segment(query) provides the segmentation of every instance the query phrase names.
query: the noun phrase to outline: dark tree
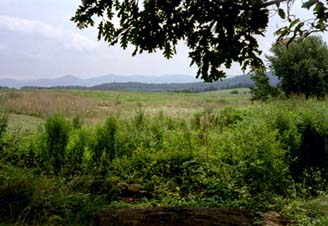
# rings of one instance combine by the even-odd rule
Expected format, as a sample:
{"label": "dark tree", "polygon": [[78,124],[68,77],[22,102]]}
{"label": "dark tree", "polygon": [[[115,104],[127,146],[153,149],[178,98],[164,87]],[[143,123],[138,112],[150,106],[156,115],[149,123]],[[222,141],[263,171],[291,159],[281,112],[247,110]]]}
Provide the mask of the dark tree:
{"label": "dark tree", "polygon": [[278,43],[273,46],[271,50],[274,56],[267,56],[272,66],[270,66],[274,73],[280,80],[280,86],[283,92],[288,96],[292,94],[303,94],[307,97],[313,96],[316,97],[322,97],[326,95],[328,91],[328,48],[321,38],[313,36],[310,36],[303,40],[299,39],[292,42],[287,46],[283,43]]}
{"label": "dark tree", "polygon": [[249,77],[254,81],[255,85],[254,87],[251,87],[251,96],[252,94],[251,100],[253,101],[258,100],[265,101],[271,98],[277,97],[279,94],[279,90],[278,88],[271,85],[270,84],[269,78],[266,74],[264,70],[258,70]]}
{"label": "dark tree", "polygon": [[[280,37],[305,35],[317,31],[327,31],[328,6],[324,1],[314,0],[308,0],[304,1],[304,7],[314,11],[315,18],[307,23],[294,18],[289,12],[293,0],[215,0],[211,1],[201,0],[146,0],[142,1],[132,0],[83,0],[75,15],[72,19],[80,29],[92,26],[98,25],[98,39],[103,39],[111,45],[118,43],[125,48],[130,44],[136,47],[133,55],[145,51],[152,53],[158,50],[163,51],[164,56],[168,58],[175,54],[178,41],[184,41],[190,50],[189,55],[192,64],[196,64],[198,68],[197,76],[206,81],[214,81],[224,77],[225,73],[219,69],[222,65],[230,69],[232,62],[238,62],[244,71],[247,67],[254,68],[262,66],[262,61],[259,57],[261,53],[256,39],[257,35],[264,35],[269,19],[269,8],[275,4],[280,17],[289,21],[289,26],[282,28],[276,32]],[[286,11],[279,7],[281,2],[287,2],[289,6]]]}

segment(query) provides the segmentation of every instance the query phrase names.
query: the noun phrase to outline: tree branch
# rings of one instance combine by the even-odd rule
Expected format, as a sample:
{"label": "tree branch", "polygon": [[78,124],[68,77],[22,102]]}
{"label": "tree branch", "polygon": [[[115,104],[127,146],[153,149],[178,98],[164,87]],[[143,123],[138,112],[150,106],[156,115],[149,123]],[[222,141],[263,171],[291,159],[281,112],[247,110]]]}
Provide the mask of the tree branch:
{"label": "tree branch", "polygon": [[273,1],[268,1],[263,4],[265,8],[266,7],[271,6],[271,5],[280,4],[278,3],[289,1],[287,0],[271,0]]}

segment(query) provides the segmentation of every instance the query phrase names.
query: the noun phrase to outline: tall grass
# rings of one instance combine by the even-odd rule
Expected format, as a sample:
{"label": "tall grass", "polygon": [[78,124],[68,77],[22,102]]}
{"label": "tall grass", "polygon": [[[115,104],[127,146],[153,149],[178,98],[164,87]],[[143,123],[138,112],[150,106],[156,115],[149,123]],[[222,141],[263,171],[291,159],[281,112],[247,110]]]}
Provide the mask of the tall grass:
{"label": "tall grass", "polygon": [[238,95],[223,91],[198,94],[164,93],[103,91],[80,91],[74,90],[70,91],[50,90],[34,90],[26,91],[13,90],[9,91],[0,91],[0,108],[5,109],[11,113],[22,114],[39,117],[46,118],[58,112],[66,117],[72,118],[76,115],[79,115],[90,120],[98,122],[107,118],[109,114],[114,115],[119,114],[125,117],[131,117],[138,104],[142,104],[145,115],[153,116],[161,112],[174,117],[190,117],[196,112],[206,108],[213,108],[220,109],[226,106],[245,106],[249,105],[248,95],[242,94]]}
{"label": "tall grass", "polygon": [[67,117],[72,117],[76,115],[81,115],[84,117],[93,117],[98,115],[100,111],[94,111],[100,107],[98,106],[99,102],[89,98],[84,98],[67,93],[60,92],[42,91],[25,92],[19,91],[2,91],[0,94],[0,103],[1,107],[12,113],[22,114],[46,118],[54,114],[58,113],[66,116]]}

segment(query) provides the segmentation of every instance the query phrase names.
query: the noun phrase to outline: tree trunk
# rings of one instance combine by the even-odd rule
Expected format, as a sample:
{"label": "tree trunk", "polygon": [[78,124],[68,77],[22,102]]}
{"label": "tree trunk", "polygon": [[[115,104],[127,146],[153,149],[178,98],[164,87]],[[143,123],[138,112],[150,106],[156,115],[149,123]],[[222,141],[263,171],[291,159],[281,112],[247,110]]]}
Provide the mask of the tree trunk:
{"label": "tree trunk", "polygon": [[250,211],[243,209],[210,208],[176,207],[171,208],[158,208],[118,209],[114,210],[114,209],[104,211],[98,215],[98,221],[97,225],[104,226],[244,226],[253,225],[255,221],[262,221],[262,224],[268,226],[285,226],[290,225],[289,221],[282,217],[278,213],[272,212],[268,212],[256,217],[251,214]]}

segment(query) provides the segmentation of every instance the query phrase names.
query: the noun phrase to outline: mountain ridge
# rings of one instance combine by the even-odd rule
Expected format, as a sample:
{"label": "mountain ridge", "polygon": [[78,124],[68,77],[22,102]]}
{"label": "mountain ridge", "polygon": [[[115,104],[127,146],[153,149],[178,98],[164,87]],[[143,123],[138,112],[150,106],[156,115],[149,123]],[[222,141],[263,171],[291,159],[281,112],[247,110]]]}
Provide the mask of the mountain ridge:
{"label": "mountain ridge", "polygon": [[192,76],[179,74],[173,75],[145,76],[147,75],[124,75],[108,74],[106,75],[101,75],[96,77],[83,79],[73,75],[66,75],[51,79],[41,78],[43,79],[25,80],[21,80],[6,78],[0,79],[0,86],[3,86],[11,88],[21,88],[25,86],[30,86],[43,87],[47,88],[55,86],[83,86],[90,87],[101,84],[105,83],[122,82],[129,82],[152,83],[184,83],[197,82],[201,81],[196,79]]}
{"label": "mountain ridge", "polygon": [[[152,77],[139,75],[131,76],[107,75],[89,79],[82,79],[72,75],[66,75],[52,80],[48,79],[42,79],[33,81],[29,81],[19,84],[15,87],[9,86],[16,81],[8,79],[9,83],[2,85],[2,82],[0,86],[12,88],[29,89],[77,89],[100,90],[114,90],[137,91],[169,92],[200,92],[224,89],[233,88],[250,87],[254,87],[254,82],[251,80],[249,75],[241,75],[228,78],[212,83],[207,83],[197,80],[191,76],[183,75],[176,75],[156,76]],[[278,79],[271,72],[267,72],[271,84],[275,85],[278,84]]]}

